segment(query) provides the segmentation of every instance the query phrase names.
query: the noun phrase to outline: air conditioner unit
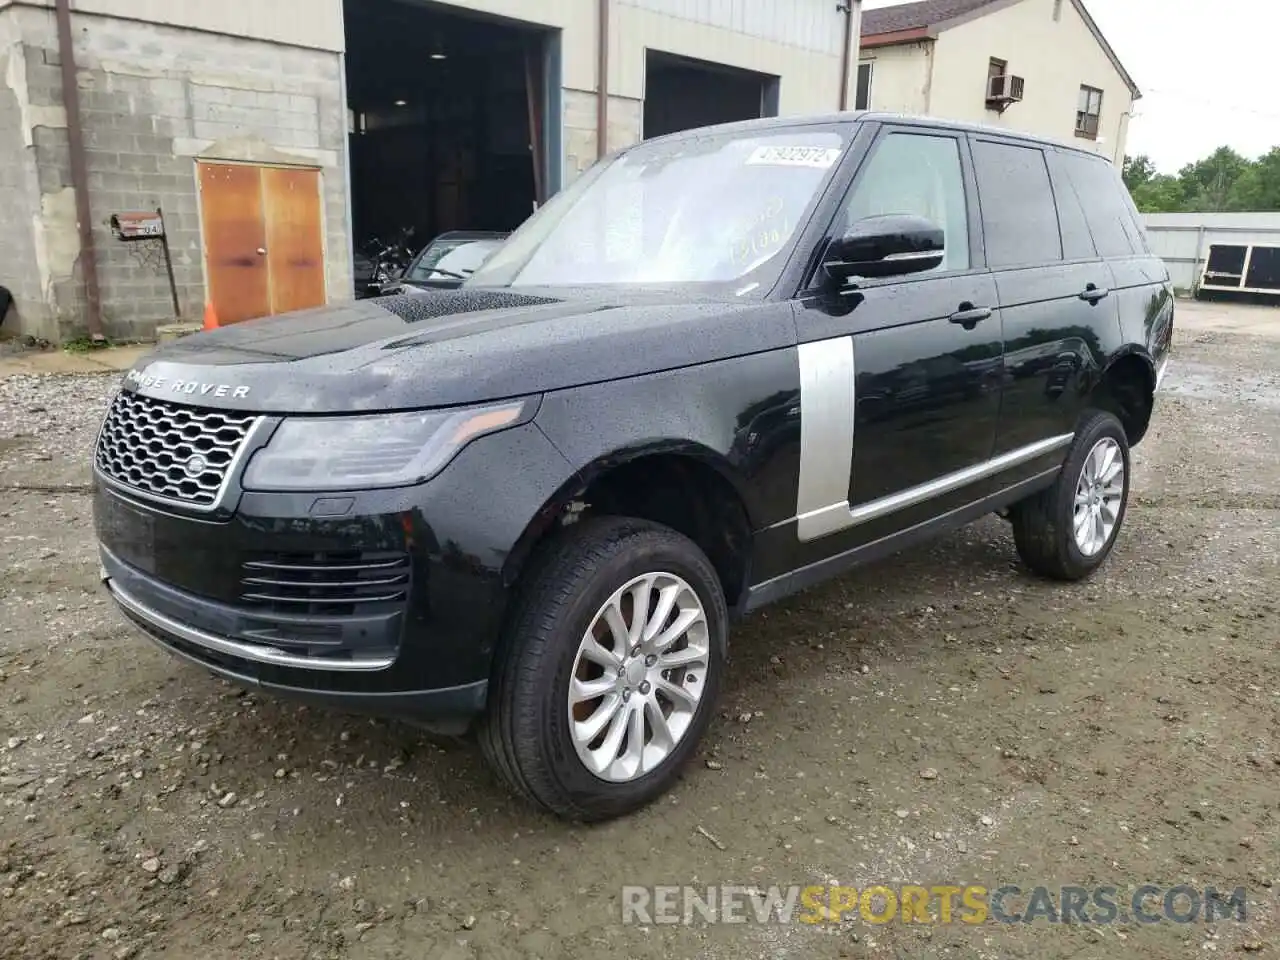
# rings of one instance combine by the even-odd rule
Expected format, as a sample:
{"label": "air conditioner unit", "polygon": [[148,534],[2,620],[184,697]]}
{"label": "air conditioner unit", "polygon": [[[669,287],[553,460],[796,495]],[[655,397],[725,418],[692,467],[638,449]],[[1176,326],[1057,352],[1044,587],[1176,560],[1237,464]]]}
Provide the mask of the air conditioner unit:
{"label": "air conditioner unit", "polygon": [[1006,74],[990,77],[987,93],[987,104],[1002,110],[1012,103],[1023,101],[1024,95],[1025,81],[1023,77]]}

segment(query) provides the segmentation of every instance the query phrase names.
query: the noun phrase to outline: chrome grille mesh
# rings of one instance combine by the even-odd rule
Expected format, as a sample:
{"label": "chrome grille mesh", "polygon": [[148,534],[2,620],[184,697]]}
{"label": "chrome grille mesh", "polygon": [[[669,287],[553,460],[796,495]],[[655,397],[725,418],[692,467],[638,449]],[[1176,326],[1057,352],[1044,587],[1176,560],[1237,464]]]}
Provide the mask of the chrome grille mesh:
{"label": "chrome grille mesh", "polygon": [[214,507],[233,461],[257,418],[253,415],[188,407],[121,391],[114,399],[104,421],[95,455],[97,467],[106,477],[142,493],[205,508]]}

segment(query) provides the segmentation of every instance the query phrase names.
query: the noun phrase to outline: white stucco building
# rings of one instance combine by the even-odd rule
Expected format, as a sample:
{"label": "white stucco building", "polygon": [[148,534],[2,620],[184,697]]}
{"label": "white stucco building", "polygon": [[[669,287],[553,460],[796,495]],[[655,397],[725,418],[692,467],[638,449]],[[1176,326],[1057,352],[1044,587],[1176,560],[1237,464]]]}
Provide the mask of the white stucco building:
{"label": "white stucco building", "polygon": [[1140,91],[1090,15],[1083,0],[924,0],[866,11],[863,16],[858,75],[858,107],[929,115],[1001,126],[1088,146],[1118,163],[1123,159],[1129,120]]}

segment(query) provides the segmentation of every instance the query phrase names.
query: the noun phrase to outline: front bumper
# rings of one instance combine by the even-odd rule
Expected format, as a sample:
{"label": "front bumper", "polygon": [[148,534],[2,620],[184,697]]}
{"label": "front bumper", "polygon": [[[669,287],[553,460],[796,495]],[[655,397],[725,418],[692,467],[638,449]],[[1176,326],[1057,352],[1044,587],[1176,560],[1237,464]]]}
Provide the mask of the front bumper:
{"label": "front bumper", "polygon": [[388,490],[317,494],[236,493],[228,511],[216,517],[177,513],[171,505],[150,503],[96,476],[94,510],[104,587],[124,615],[164,649],[244,686],[358,710],[430,720],[468,718],[484,708],[489,677],[515,575],[510,559],[544,502],[564,479],[566,463],[536,427],[526,424],[467,446],[441,475],[421,486]]}
{"label": "front bumper", "polygon": [[[125,586],[132,578],[122,575],[119,566],[112,576],[108,552],[103,551],[103,583],[123,613],[147,636],[167,652],[243,687],[260,689],[282,697],[384,716],[400,716],[423,720],[465,720],[481,712],[486,704],[488,683],[484,680],[445,688],[388,691],[339,689],[331,685],[296,686],[286,682],[290,671],[315,669],[314,663],[306,663],[268,647],[246,645],[194,627],[146,605]],[[356,669],[388,669],[394,661],[369,658]],[[264,680],[260,664],[270,664],[280,669],[273,680]]]}
{"label": "front bumper", "polygon": [[[104,588],[125,614],[154,636],[169,638],[210,657],[289,669],[338,673],[387,670],[394,665],[401,632],[400,614],[354,617],[278,616],[218,603],[175,589],[125,564],[105,546],[99,546]],[[318,645],[311,638],[324,637],[324,646],[312,653]]]}

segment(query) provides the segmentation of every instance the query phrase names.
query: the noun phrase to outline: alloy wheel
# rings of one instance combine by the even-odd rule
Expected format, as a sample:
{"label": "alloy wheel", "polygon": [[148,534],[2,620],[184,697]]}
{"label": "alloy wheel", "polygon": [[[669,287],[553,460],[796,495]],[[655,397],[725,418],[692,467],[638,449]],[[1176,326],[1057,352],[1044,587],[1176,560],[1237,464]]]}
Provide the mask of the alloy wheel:
{"label": "alloy wheel", "polygon": [[1124,456],[1119,443],[1114,438],[1104,437],[1096,443],[1085,459],[1076,488],[1074,503],[1073,532],[1076,546],[1085,557],[1094,557],[1104,549],[1115,533],[1123,503],[1125,484]]}
{"label": "alloy wheel", "polygon": [[662,765],[688,731],[700,704],[710,665],[709,630],[706,612],[696,591],[683,578],[667,572],[652,572],[634,578],[615,591],[596,613],[581,640],[570,679],[567,707],[571,736],[580,760],[593,775],[608,782],[621,783],[635,780]]}

